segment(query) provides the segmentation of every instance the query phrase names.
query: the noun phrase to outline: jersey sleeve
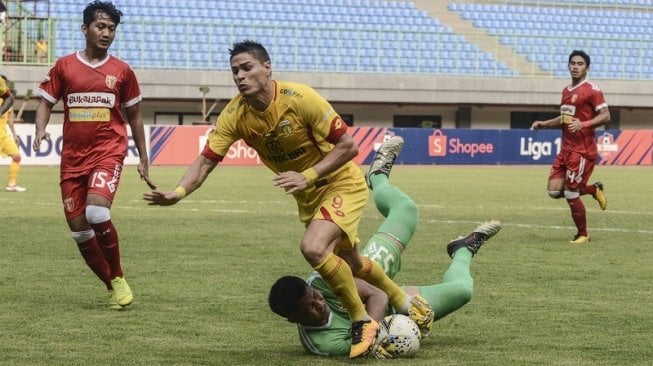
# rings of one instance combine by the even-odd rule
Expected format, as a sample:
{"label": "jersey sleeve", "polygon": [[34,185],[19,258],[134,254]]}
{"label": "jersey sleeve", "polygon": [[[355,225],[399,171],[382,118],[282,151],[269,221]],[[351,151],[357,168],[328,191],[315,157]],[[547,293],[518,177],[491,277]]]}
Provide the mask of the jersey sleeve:
{"label": "jersey sleeve", "polygon": [[135,74],[133,70],[128,67],[124,73],[124,80],[122,85],[121,96],[121,103],[126,107],[130,107],[140,102],[142,99],[140,88]]}
{"label": "jersey sleeve", "polygon": [[219,162],[223,160],[232,144],[239,139],[233,125],[234,120],[221,113],[218,117],[215,127],[209,132],[207,142],[201,154],[201,155],[210,160],[215,162]]}
{"label": "jersey sleeve", "polygon": [[591,96],[591,102],[595,112],[597,112],[602,109],[607,107],[608,106],[606,102],[602,91],[598,88],[593,88]]}
{"label": "jersey sleeve", "polygon": [[50,103],[55,104],[60,100],[61,96],[61,77],[62,79],[61,71],[62,73],[61,61],[57,61],[50,69],[44,80],[40,83],[37,91],[39,95],[50,102]]}
{"label": "jersey sleeve", "polygon": [[301,105],[303,115],[304,119],[311,129],[331,144],[335,144],[338,140],[347,130],[347,125],[328,102],[311,87],[305,86],[303,93],[306,99]]}

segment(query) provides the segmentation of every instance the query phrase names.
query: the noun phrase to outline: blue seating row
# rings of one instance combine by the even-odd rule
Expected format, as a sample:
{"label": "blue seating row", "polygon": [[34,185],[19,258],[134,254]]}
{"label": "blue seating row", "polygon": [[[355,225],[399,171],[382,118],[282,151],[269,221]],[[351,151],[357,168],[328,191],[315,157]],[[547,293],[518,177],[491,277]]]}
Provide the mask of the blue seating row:
{"label": "blue seating row", "polygon": [[592,67],[592,76],[598,78],[641,79],[653,79],[653,40],[650,34],[650,29],[653,24],[653,17],[649,11],[637,11],[633,8],[625,9],[594,9],[582,7],[571,7],[536,6],[501,4],[454,3],[449,5],[449,9],[459,12],[462,17],[469,20],[476,26],[485,30],[489,34],[498,36],[502,44],[512,47],[517,54],[521,54],[531,61],[537,63],[541,69],[551,72],[555,75],[563,77],[568,75],[566,64],[569,52],[574,49],[583,49],[593,56]]}
{"label": "blue seating row", "polygon": [[[457,35],[408,1],[355,0],[271,0],[263,2],[250,0],[176,0],[173,6],[163,6],[159,0],[131,0],[126,4],[117,4],[125,14],[113,51],[136,67],[179,67],[228,68],[228,61],[222,58],[232,42],[246,38],[259,40],[270,49],[276,68],[291,70],[362,72],[390,72],[501,75],[511,75],[515,73],[476,46],[467,42],[463,36]],[[88,0],[59,0],[54,6],[55,15],[58,19],[56,51],[57,57],[83,47],[77,19]]]}
{"label": "blue seating row", "polygon": [[[227,69],[226,53],[232,42],[247,38],[262,42],[269,48],[276,68],[290,70],[361,72],[391,72],[496,75],[517,75],[514,71],[459,35],[407,1],[357,0],[270,0],[263,2],[252,0],[176,0],[173,5],[157,0],[127,0],[117,4],[125,14],[113,51],[135,67],[212,68]],[[608,64],[592,70],[603,77],[623,77],[623,65],[636,66],[635,74],[653,78],[648,66],[653,63],[647,51],[653,50],[653,43],[648,31],[653,25],[653,17],[650,12],[602,8],[559,6],[560,2],[550,1],[551,6],[530,6],[524,1],[514,4],[451,3],[448,9],[458,12],[476,26],[500,38],[501,43],[509,46],[543,68],[563,77],[567,74],[564,57],[572,47],[583,48],[591,53],[604,55],[595,59]],[[57,22],[55,53],[59,56],[84,47],[78,25],[81,11],[88,0],[60,0],[52,5]],[[574,0],[579,3],[637,5],[643,0]],[[618,57],[627,57],[627,61],[619,61]]]}

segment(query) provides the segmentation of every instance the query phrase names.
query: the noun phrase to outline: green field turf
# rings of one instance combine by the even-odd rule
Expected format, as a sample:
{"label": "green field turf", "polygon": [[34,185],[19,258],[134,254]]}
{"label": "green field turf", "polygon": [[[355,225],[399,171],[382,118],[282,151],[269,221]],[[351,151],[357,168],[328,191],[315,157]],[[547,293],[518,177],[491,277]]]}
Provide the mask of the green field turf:
{"label": "green field turf", "polygon": [[[0,365],[337,365],[347,359],[321,359],[303,354],[294,327],[269,311],[266,302],[269,287],[281,274],[306,275],[311,270],[297,248],[304,227],[298,222],[293,199],[271,185],[272,174],[264,168],[218,167],[202,188],[172,208],[148,207],[140,198],[147,188],[138,178],[134,167],[127,167],[111,214],[121,237],[124,270],[136,297],[130,309],[118,312],[105,309],[105,289],[86,266],[69,234],[60,205],[57,167],[23,167],[19,182],[29,190],[23,194],[0,192],[2,232],[0,242]],[[415,237],[404,254],[402,271],[396,279],[401,284],[429,284],[438,282],[449,261],[445,248],[448,241],[471,230],[481,221],[499,219],[504,229],[481,250],[471,263],[476,289],[471,303],[436,324],[433,335],[424,341],[420,353],[415,359],[384,361],[393,365],[647,365],[653,364],[653,169],[649,167],[596,167],[594,178],[603,181],[610,204],[604,213],[591,197],[584,196],[592,243],[578,246],[567,243],[576,234],[565,201],[549,199],[545,189],[549,166],[486,166],[482,167],[396,166],[390,179],[416,200],[422,216]],[[185,169],[176,167],[153,167],[150,176],[161,186],[173,189]],[[361,225],[361,239],[369,238],[382,219],[370,204]],[[355,360],[352,364],[373,364],[379,361]],[[1,166],[0,177],[4,180],[8,167]]]}

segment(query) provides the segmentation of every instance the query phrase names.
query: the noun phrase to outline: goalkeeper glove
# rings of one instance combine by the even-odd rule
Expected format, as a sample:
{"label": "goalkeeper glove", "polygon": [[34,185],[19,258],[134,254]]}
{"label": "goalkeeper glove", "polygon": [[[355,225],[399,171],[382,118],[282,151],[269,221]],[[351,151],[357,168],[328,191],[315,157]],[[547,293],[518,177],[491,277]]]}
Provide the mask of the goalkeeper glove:
{"label": "goalkeeper glove", "polygon": [[387,338],[386,337],[383,341],[379,341],[377,340],[371,348],[369,355],[370,358],[377,359],[391,359],[393,356],[387,351],[385,347],[391,346],[390,345],[387,340]]}
{"label": "goalkeeper glove", "polygon": [[420,294],[413,296],[410,301],[410,306],[408,312],[409,317],[417,324],[420,330],[422,337],[427,337],[432,328],[432,326],[434,319],[434,312],[432,308]]}

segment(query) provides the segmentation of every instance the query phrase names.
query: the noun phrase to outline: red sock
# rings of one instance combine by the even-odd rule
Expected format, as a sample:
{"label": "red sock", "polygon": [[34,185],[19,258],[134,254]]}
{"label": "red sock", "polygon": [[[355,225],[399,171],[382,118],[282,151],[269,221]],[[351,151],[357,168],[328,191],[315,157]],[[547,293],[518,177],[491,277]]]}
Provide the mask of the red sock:
{"label": "red sock", "polygon": [[120,263],[120,256],[118,234],[111,220],[105,222],[91,225],[96,235],[98,243],[107,261],[110,268],[110,278],[112,279],[116,277],[123,277],[123,272]]}
{"label": "red sock", "polygon": [[98,244],[95,236],[81,243],[77,243],[79,250],[87,265],[96,275],[100,280],[104,282],[108,289],[111,289],[110,274],[109,265],[105,259],[103,254]]}
{"label": "red sock", "polygon": [[566,199],[569,205],[571,210],[571,215],[574,222],[577,228],[577,232],[579,235],[586,236],[588,235],[587,231],[586,220],[586,210],[582,201],[579,197],[571,199]]}
{"label": "red sock", "polygon": [[588,185],[581,187],[579,190],[580,195],[582,195],[591,194],[593,197],[596,193],[596,186],[592,185]]}

